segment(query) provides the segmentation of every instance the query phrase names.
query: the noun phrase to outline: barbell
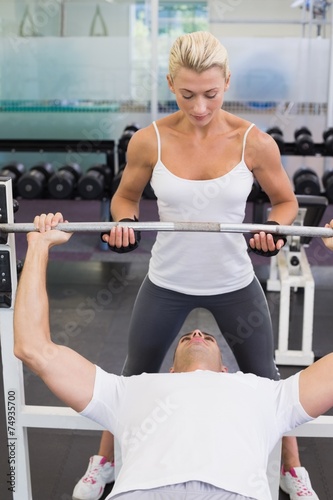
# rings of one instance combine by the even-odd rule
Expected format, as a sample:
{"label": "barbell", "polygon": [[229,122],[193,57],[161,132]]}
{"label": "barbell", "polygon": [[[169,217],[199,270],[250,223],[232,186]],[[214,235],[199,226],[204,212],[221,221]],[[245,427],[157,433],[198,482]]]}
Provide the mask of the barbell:
{"label": "barbell", "polygon": [[[333,229],[329,228],[297,225],[251,224],[247,223],[239,224],[212,222],[122,222],[71,222],[66,223],[60,223],[53,228],[66,232],[109,232],[114,226],[131,227],[138,231],[201,232],[243,233],[255,233],[262,232],[284,236],[317,237],[333,237]],[[35,227],[33,223],[5,223],[0,225],[0,233],[25,233],[38,231]]]}

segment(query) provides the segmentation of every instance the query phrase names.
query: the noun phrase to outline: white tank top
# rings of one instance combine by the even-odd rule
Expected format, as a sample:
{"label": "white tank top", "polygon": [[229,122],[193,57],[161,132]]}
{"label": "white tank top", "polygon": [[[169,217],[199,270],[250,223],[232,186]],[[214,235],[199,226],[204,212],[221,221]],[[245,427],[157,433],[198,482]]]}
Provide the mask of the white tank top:
{"label": "white tank top", "polygon": [[[250,284],[254,276],[253,266],[247,251],[247,244],[242,233],[225,233],[159,232],[152,250],[148,275],[150,280],[158,286],[190,295],[215,295],[235,291]],[[244,221],[246,202],[253,185],[253,175],[246,165],[244,159],[244,154],[247,134],[254,124],[250,125],[244,135],[241,161],[233,169],[223,176],[209,180],[190,180],[179,177],[170,172],[161,161],[161,141],[157,125],[153,122],[157,137],[158,149],[158,158],[151,177],[151,185],[156,195],[160,222],[191,221],[214,222],[239,224]]]}

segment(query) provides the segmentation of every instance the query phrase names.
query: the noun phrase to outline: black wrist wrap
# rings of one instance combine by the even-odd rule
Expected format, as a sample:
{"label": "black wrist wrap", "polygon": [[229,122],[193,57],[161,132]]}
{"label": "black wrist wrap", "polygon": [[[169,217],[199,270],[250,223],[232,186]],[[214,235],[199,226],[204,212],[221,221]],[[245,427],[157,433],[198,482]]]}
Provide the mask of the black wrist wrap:
{"label": "black wrist wrap", "polygon": [[[112,246],[109,245],[109,249],[114,252],[119,253],[121,254],[130,252],[138,248],[141,238],[141,232],[139,231],[134,231],[135,239],[135,243],[131,244],[131,243],[127,246],[118,247]],[[128,218],[124,218],[119,221],[119,223],[124,222],[138,222],[138,220],[134,215],[134,219]],[[103,235],[105,234],[109,235],[109,233],[103,233],[102,232],[101,237],[103,241]]]}
{"label": "black wrist wrap", "polygon": [[[276,249],[272,251],[266,251],[256,249],[249,246],[249,250],[258,255],[267,257],[271,257],[277,255],[280,249]],[[277,234],[272,234],[275,245],[276,244],[278,240],[283,240],[285,245],[287,241],[287,239],[285,235]],[[267,221],[263,224],[268,225],[279,225],[279,223],[275,221]]]}

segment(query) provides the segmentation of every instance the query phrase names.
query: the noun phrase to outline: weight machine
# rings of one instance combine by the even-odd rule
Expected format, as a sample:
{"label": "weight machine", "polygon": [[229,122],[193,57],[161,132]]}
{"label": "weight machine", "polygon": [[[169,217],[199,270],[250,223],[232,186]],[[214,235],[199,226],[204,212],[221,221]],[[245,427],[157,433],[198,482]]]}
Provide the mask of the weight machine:
{"label": "weight machine", "polygon": [[[269,279],[267,281],[267,291],[280,291],[279,325],[278,336],[278,348],[275,352],[276,363],[282,365],[296,365],[309,366],[314,360],[314,354],[312,349],[313,331],[314,298],[315,284],[305,249],[311,241],[311,237],[303,237],[295,235],[288,237],[287,243],[276,256],[271,258]],[[318,226],[321,222],[322,217],[328,204],[328,200],[322,196],[297,195],[299,206],[298,214],[294,223],[295,227],[306,226]],[[300,350],[293,350],[289,349],[290,299],[292,290],[296,291],[300,288],[304,289],[302,344]]]}
{"label": "weight machine", "polygon": [[[25,402],[23,364],[13,355],[13,315],[17,281],[16,255],[15,248],[15,236],[13,232],[0,233],[0,338],[2,350],[2,357],[6,419],[9,473],[8,490],[12,492],[13,500],[33,500],[30,472],[28,436],[28,428],[48,428],[103,431],[100,426],[67,407],[62,407],[27,405]],[[14,224],[12,187],[10,178],[0,177],[0,224],[9,225]],[[300,436],[333,437],[333,417],[323,416],[296,429],[291,434]],[[280,453],[281,447],[279,443],[272,454],[268,468],[273,500],[278,500],[280,460]]]}

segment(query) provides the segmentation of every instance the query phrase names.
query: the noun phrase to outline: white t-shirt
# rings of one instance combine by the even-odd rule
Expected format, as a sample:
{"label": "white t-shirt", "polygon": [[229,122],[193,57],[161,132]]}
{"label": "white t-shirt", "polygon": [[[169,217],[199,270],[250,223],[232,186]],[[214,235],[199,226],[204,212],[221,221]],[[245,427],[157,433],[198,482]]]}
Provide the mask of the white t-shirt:
{"label": "white t-shirt", "polygon": [[113,489],[108,498],[120,493],[140,489],[148,489],[195,480],[260,500],[269,500],[271,496],[266,474],[268,455],[282,435],[293,428],[312,419],[304,410],[299,401],[298,374],[282,381],[275,381],[240,372],[233,374],[204,371],[181,373],[142,374],[137,376],[125,377],[109,374],[97,367],[93,399],[81,414],[95,421],[114,434],[121,446],[122,466]]}

